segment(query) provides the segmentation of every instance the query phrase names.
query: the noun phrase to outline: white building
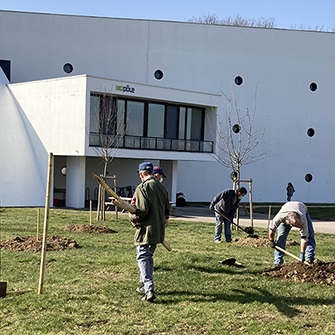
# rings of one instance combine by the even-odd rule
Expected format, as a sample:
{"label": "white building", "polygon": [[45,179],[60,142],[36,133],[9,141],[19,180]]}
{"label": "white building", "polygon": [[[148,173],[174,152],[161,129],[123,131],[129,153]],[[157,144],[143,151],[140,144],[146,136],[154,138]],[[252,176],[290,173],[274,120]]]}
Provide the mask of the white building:
{"label": "white building", "polygon": [[[209,201],[221,190],[232,187],[230,176],[232,170],[218,163],[214,156],[218,149],[216,112],[219,116],[224,130],[227,107],[226,96],[230,96],[233,87],[241,115],[257,106],[254,128],[259,136],[267,119],[264,138],[251,154],[257,156],[268,151],[267,158],[242,167],[241,179],[253,179],[253,200],[257,202],[286,202],[286,185],[291,180],[296,190],[293,200],[308,202],[335,202],[335,196],[331,190],[335,177],[332,133],[335,121],[333,114],[335,99],[332,89],[334,75],[335,37],[334,33],[206,25],[190,23],[91,17],[0,11],[0,84],[0,197],[2,206],[43,206],[45,199],[48,153],[54,153],[53,178],[53,199],[65,200],[68,207],[83,208],[86,200],[95,200],[97,185],[90,173],[102,173],[101,159],[92,145],[98,143],[93,117],[102,95],[109,95],[118,108],[118,118],[127,124],[127,134],[108,169],[109,175],[117,175],[117,185],[126,188],[140,182],[136,170],[140,162],[149,160],[162,167],[168,177],[164,183],[173,201],[177,192],[183,192],[188,201]],[[66,176],[60,172],[66,166]]]}

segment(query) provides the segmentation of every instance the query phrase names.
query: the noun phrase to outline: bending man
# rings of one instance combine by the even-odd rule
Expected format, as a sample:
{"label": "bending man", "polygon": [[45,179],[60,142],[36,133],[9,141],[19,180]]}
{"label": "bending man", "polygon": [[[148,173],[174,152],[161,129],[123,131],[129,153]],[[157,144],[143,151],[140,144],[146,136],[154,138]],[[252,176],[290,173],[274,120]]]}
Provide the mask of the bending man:
{"label": "bending man", "polygon": [[[301,262],[308,261],[311,265],[314,261],[316,243],[314,237],[314,231],[311,219],[305,204],[301,202],[290,201],[284,204],[271,222],[269,228],[269,238],[271,247],[275,248],[276,245],[285,250],[287,237],[292,227],[300,228],[301,242],[301,252],[299,257]],[[281,266],[283,263],[283,259],[284,253],[276,249],[275,252],[275,266]],[[276,242],[274,241],[275,233],[278,229]]]}
{"label": "bending man", "polygon": [[242,187],[235,191],[232,189],[227,189],[221,192],[215,196],[210,204],[209,208],[216,211],[215,214],[216,219],[215,236],[215,242],[220,244],[221,240],[222,230],[222,226],[224,223],[224,233],[226,242],[232,242],[231,233],[231,223],[216,212],[222,213],[225,216],[232,221],[237,208],[243,196],[245,196],[247,192],[246,188]]}

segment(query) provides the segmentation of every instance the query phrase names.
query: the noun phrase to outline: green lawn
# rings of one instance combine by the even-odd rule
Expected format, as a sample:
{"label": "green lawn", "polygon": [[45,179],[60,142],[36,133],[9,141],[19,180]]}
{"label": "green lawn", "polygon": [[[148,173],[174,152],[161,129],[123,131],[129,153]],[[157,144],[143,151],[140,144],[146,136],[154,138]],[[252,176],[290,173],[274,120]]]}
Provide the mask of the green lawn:
{"label": "green lawn", "polygon": [[[114,214],[108,213],[106,222],[93,222],[117,230],[118,234],[87,234],[66,232],[60,229],[63,225],[89,223],[89,213],[81,211],[50,209],[49,234],[73,239],[83,248],[79,249],[47,253],[43,295],[37,295],[41,253],[21,253],[1,250],[1,280],[8,283],[8,291],[30,289],[34,291],[22,294],[9,294],[4,298],[0,298],[0,323],[1,335],[42,334],[188,334],[335,334],[335,288],[324,285],[276,280],[262,275],[262,270],[273,265],[273,249],[240,246],[233,243],[213,244],[214,230],[214,220],[210,223],[171,220],[166,236],[173,249],[169,254],[160,244],[155,254],[155,271],[154,276],[157,298],[155,303],[142,302],[135,290],[139,283],[139,275],[133,243],[134,230],[125,216],[121,216],[118,222],[114,220]],[[7,208],[1,210],[1,241],[17,236],[36,236],[36,208]],[[329,234],[316,234],[317,247],[316,257],[328,262],[335,260],[334,236]],[[220,260],[235,257],[244,266],[238,267],[218,264]],[[299,255],[299,245],[287,249],[294,254]],[[291,231],[290,238],[299,241],[298,231]],[[233,238],[244,237],[244,233],[233,230]],[[256,228],[257,235],[266,236],[268,232]],[[285,255],[285,262],[295,261]]]}

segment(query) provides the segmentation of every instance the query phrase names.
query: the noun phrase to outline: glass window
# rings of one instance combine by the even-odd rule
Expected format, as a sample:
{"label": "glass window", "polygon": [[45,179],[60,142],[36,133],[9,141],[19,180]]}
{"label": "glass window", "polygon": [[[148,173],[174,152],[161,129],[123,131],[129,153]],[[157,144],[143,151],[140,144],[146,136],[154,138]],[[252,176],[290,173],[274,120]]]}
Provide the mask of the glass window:
{"label": "glass window", "polygon": [[117,103],[117,135],[124,135],[126,129],[125,122],[125,101],[123,100],[118,100]]}
{"label": "glass window", "polygon": [[100,100],[99,96],[90,95],[90,132],[95,133],[99,133],[99,114],[100,106],[99,108],[100,102],[99,104]]}
{"label": "glass window", "polygon": [[203,128],[203,110],[198,108],[188,108],[187,111],[187,122],[186,139],[191,140],[196,140],[200,141],[202,140]]}
{"label": "glass window", "polygon": [[143,136],[144,114],[144,102],[127,101],[127,122],[128,120],[127,133],[128,135],[141,136]]}
{"label": "glass window", "polygon": [[179,130],[178,139],[185,139],[185,132],[186,114],[186,108],[184,107],[180,107],[179,114]]}
{"label": "glass window", "polygon": [[9,81],[11,81],[11,61],[7,60],[0,60],[0,66],[2,69],[8,80]]}
{"label": "glass window", "polygon": [[164,136],[164,116],[165,106],[161,104],[155,104],[149,103],[148,106],[148,125],[147,136],[150,137],[154,137],[163,138]]}
{"label": "glass window", "polygon": [[171,139],[177,139],[178,119],[178,106],[172,105],[166,105],[166,109],[165,128],[165,134],[164,138]]}
{"label": "glass window", "polygon": [[105,94],[100,96],[100,125],[103,134],[114,135],[115,133],[116,118],[114,104],[113,97],[110,95]]}
{"label": "glass window", "polygon": [[204,108],[190,107],[170,104],[145,101],[134,101],[124,97],[117,97],[110,94],[102,93],[91,93],[90,102],[90,137],[89,141],[90,145],[102,145],[102,140],[112,138],[120,139],[121,147],[157,150],[194,151],[209,152],[213,152],[212,141],[207,143],[203,142],[204,132]]}

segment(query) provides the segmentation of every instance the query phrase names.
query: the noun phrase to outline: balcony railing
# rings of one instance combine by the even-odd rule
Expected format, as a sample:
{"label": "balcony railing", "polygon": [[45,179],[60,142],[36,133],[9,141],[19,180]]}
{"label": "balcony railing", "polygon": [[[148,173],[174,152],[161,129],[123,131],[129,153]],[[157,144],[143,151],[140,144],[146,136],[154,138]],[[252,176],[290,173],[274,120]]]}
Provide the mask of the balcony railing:
{"label": "balcony railing", "polygon": [[[113,143],[112,145],[120,148],[131,149],[156,150],[165,151],[192,152],[209,153],[213,153],[213,142],[211,141],[181,140],[183,139],[170,139],[150,137],[146,137],[125,135],[126,136],[121,137],[118,139],[114,137],[110,136],[108,141],[104,140],[104,143]],[[89,146],[101,146],[101,136],[97,133],[92,133],[91,131],[89,139]]]}

